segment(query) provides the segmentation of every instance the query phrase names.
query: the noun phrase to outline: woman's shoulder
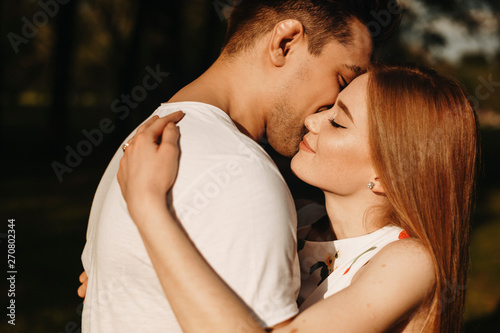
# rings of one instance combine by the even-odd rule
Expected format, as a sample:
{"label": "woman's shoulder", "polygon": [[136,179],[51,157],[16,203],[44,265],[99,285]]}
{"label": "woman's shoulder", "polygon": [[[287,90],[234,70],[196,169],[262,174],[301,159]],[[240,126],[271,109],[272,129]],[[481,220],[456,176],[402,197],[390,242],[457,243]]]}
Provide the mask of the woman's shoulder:
{"label": "woman's shoulder", "polygon": [[[306,308],[302,314],[302,323],[315,323],[323,329],[335,321],[338,331],[371,331],[384,332],[394,327],[395,323],[407,322],[425,308],[427,296],[432,292],[434,285],[434,267],[432,258],[423,244],[418,240],[410,238],[390,242],[377,253],[357,272],[355,277],[349,286],[313,305]],[[326,316],[329,322],[323,321]]]}
{"label": "woman's shoulder", "polygon": [[410,316],[417,313],[425,307],[426,301],[434,289],[435,283],[435,271],[433,261],[429,252],[419,240],[412,238],[408,238],[395,241],[388,244],[377,253],[371,259],[363,268],[358,271],[351,284],[345,291],[352,297],[363,297],[362,305],[370,306],[374,312],[370,312],[372,320],[376,316],[376,327],[389,327],[398,322],[408,320]]}
{"label": "woman's shoulder", "polygon": [[389,261],[393,261],[398,264],[405,265],[413,265],[417,264],[423,268],[425,267],[434,269],[431,254],[421,241],[415,238],[403,238],[388,244],[377,253],[372,260]]}
{"label": "woman's shoulder", "polygon": [[431,254],[420,240],[413,238],[405,238],[390,243],[385,246],[376,254],[370,260],[357,274],[353,282],[356,280],[363,280],[364,277],[375,278],[379,278],[386,283],[401,288],[410,287],[415,288],[415,291],[422,294],[427,294],[433,288],[435,281],[435,269]]}

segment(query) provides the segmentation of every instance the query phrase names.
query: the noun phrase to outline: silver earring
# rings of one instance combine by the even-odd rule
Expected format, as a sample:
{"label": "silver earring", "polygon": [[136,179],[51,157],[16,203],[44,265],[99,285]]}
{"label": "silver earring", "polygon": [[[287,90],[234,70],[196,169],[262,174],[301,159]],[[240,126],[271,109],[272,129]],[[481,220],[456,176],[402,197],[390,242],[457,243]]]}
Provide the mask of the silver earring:
{"label": "silver earring", "polygon": [[374,188],[375,184],[373,182],[369,182],[367,185],[367,187],[371,190]]}

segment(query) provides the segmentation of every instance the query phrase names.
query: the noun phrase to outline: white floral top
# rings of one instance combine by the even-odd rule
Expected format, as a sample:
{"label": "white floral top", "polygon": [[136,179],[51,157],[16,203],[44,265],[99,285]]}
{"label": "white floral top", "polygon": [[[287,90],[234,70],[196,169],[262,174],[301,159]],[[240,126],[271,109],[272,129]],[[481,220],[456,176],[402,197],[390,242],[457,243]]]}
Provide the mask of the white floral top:
{"label": "white floral top", "polygon": [[301,276],[302,282],[298,300],[301,311],[315,303],[336,293],[350,285],[352,279],[358,270],[362,267],[381,249],[386,245],[399,239],[408,238],[408,233],[399,227],[393,226],[386,226],[376,231],[363,236],[333,241],[315,242],[299,240],[299,257],[301,269]]}

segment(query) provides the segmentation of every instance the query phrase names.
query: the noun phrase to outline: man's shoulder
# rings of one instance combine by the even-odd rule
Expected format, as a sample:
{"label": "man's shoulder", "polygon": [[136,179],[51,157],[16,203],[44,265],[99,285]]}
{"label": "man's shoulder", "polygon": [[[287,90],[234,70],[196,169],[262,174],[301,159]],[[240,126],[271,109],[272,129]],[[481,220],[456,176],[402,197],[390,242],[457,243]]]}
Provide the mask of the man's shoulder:
{"label": "man's shoulder", "polygon": [[232,144],[241,141],[245,136],[238,129],[230,117],[222,110],[214,106],[208,104],[196,102],[178,102],[174,103],[165,103],[158,107],[152,115],[157,115],[161,117],[177,111],[183,111],[185,114],[184,118],[177,124],[180,130],[181,138],[181,150],[185,145],[192,144],[202,147],[207,153],[211,153],[221,148],[233,151]]}
{"label": "man's shoulder", "polygon": [[266,197],[271,196],[275,201],[288,196],[289,191],[283,178],[273,161],[261,147],[253,141],[248,142],[249,138],[244,138],[240,141],[236,140],[231,143],[223,141],[211,141],[211,143],[222,143],[215,147],[202,140],[193,145],[181,140],[181,158],[178,176],[174,191],[184,189],[189,192],[196,188],[200,188],[209,192],[210,189],[217,192],[220,199],[233,201],[248,200],[249,194],[255,201],[259,201]]}
{"label": "man's shoulder", "polygon": [[261,146],[251,138],[239,131],[236,125],[226,113],[217,107],[207,104],[196,102],[163,103],[152,115],[164,116],[179,110],[184,111],[186,115],[178,124],[180,132],[181,161],[185,160],[184,165],[194,163],[206,170],[221,164],[238,164],[256,173],[272,171],[273,175],[277,169],[273,161]]}
{"label": "man's shoulder", "polygon": [[233,123],[230,118],[228,114],[219,108],[215,106],[209,104],[198,102],[191,102],[187,101],[185,102],[163,103],[153,112],[152,116],[155,115],[162,117],[174,112],[178,111],[182,111],[189,117],[185,117],[181,123],[188,119],[191,121],[204,121],[217,120],[222,124]]}

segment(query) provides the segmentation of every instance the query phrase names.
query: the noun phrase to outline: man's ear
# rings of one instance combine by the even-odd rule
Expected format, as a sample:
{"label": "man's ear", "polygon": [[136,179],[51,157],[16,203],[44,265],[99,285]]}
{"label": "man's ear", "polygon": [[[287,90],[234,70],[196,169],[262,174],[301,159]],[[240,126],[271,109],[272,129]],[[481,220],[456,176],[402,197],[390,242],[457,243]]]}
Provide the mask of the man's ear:
{"label": "man's ear", "polygon": [[304,40],[304,27],[299,21],[292,19],[281,21],[274,26],[269,45],[269,51],[270,59],[273,65],[280,67],[284,65],[286,60],[286,57],[291,49],[299,42]]}

